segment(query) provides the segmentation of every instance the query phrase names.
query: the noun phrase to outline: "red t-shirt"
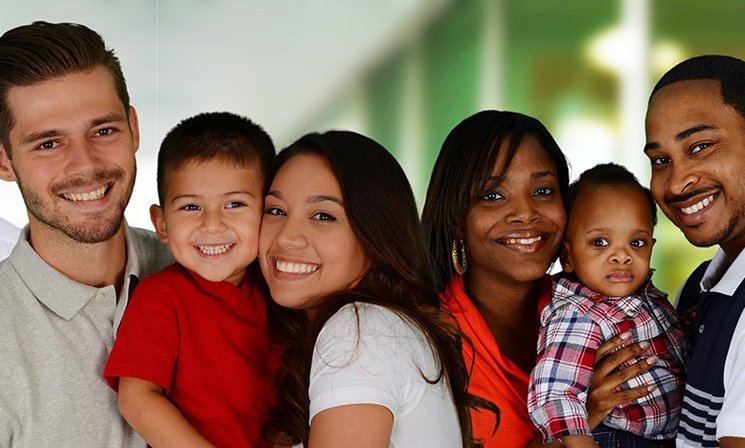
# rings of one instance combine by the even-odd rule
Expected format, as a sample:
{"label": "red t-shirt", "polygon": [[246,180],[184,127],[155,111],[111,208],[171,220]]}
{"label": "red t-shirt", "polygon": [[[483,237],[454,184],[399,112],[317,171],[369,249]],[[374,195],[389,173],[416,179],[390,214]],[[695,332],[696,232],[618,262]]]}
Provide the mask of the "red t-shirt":
{"label": "red t-shirt", "polygon": [[[485,448],[522,448],[535,437],[538,431],[530,419],[527,410],[527,399],[529,380],[529,374],[524,372],[510,359],[503,355],[483,317],[464,290],[462,277],[456,275],[441,296],[442,306],[453,315],[459,328],[470,340],[473,345],[473,352],[467,343],[463,343],[463,353],[467,367],[474,361],[469,380],[469,393],[492,401],[500,409],[500,423],[494,435],[495,415],[489,411],[476,410],[471,412],[474,438],[483,442]],[[551,279],[546,276],[540,280],[540,295],[536,312],[537,321],[543,307],[548,303],[551,293]]]}
{"label": "red t-shirt", "polygon": [[116,391],[119,377],[132,377],[156,383],[164,388],[166,397],[174,403],[184,417],[200,434],[217,447],[260,447],[260,430],[274,402],[272,379],[280,360],[269,339],[266,300],[257,287],[253,276],[247,275],[240,287],[224,282],[209,282],[178,264],[174,264],[155,274],[145,278],[137,287],[124,316],[104,372],[104,378]]}

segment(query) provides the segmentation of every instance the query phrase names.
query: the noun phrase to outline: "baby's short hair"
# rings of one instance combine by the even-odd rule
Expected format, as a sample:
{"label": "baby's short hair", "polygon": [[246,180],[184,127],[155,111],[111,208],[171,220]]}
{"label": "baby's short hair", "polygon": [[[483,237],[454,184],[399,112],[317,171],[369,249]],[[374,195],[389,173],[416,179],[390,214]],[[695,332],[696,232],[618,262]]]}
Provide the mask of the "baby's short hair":
{"label": "baby's short hair", "polygon": [[637,189],[643,193],[648,201],[653,221],[653,226],[657,224],[657,206],[650,190],[642,185],[634,175],[623,166],[615,163],[599,164],[583,172],[578,179],[570,184],[567,193],[567,215],[571,215],[571,210],[580,191],[589,187],[612,186],[628,186]]}

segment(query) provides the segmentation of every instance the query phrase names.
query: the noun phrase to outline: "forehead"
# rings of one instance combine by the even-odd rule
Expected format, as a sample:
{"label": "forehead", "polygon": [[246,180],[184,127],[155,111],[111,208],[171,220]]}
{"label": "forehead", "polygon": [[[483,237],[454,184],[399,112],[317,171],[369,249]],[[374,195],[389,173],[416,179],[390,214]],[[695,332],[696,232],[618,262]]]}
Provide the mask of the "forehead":
{"label": "forehead", "polygon": [[75,72],[29,85],[9,87],[7,94],[7,103],[13,119],[13,125],[10,130],[11,134],[15,131],[22,133],[28,131],[35,132],[46,129],[63,129],[79,122],[89,120],[93,117],[108,115],[114,113],[124,114],[124,106],[118,96],[112,74],[104,67],[98,66],[89,71]]}
{"label": "forehead", "polygon": [[171,195],[184,192],[180,190],[188,189],[195,193],[219,191],[240,191],[248,189],[252,192],[263,190],[263,177],[261,173],[260,163],[250,163],[245,166],[232,162],[219,159],[212,159],[207,161],[190,160],[178,166],[166,170],[166,191]]}
{"label": "forehead", "polygon": [[598,186],[592,185],[581,189],[576,198],[569,215],[570,227],[595,227],[600,225],[610,227],[624,227],[629,226],[638,227],[640,222],[652,228],[652,216],[651,207],[645,194],[640,190],[629,185],[602,185]]}
{"label": "forehead", "polygon": [[[556,171],[556,166],[546,150],[542,146],[533,136],[525,135],[520,144],[515,151],[505,173],[506,176],[512,177],[519,174],[527,174],[538,171]],[[509,139],[506,139],[501,145],[498,156],[492,169],[492,176],[498,176],[503,172],[509,149]]]}
{"label": "forehead", "polygon": [[682,122],[699,123],[709,120],[714,115],[723,113],[727,114],[736,113],[735,109],[725,103],[721,94],[721,86],[718,80],[703,79],[705,80],[695,80],[679,81],[666,86],[655,93],[650,100],[646,118],[647,131],[664,126]]}

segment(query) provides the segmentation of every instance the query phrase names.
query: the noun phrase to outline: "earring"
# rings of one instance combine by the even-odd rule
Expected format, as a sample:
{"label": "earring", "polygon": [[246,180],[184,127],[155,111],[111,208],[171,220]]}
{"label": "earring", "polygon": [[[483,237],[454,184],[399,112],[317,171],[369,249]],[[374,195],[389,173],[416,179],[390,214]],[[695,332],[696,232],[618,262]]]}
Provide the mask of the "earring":
{"label": "earring", "polygon": [[451,257],[454,269],[458,274],[463,275],[466,271],[468,264],[465,250],[465,246],[462,240],[456,240],[454,239],[452,243]]}

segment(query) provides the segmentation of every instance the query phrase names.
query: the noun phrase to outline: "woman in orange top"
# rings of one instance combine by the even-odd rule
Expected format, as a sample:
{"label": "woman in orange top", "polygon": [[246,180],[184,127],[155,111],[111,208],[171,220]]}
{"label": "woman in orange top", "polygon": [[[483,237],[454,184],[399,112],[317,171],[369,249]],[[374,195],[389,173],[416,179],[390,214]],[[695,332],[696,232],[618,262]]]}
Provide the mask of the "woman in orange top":
{"label": "woman in orange top", "polygon": [[[527,413],[527,394],[529,374],[535,363],[540,311],[550,298],[551,282],[546,272],[558,254],[565,227],[564,197],[569,179],[566,159],[547,129],[536,119],[515,112],[482,111],[466,119],[452,130],[443,144],[429,184],[422,222],[442,306],[452,314],[461,330],[470,341],[464,341],[464,356],[470,371],[469,392],[494,402],[500,409],[499,422],[493,413],[478,410],[472,413],[474,437],[488,448],[521,448],[527,446],[544,446]],[[605,343],[599,350],[587,403],[590,424],[594,427],[618,404],[639,398],[650,392],[644,386],[620,392],[615,387],[650,367],[642,361],[615,372],[622,363],[644,352],[647,343],[629,344],[629,335],[622,334]]]}

